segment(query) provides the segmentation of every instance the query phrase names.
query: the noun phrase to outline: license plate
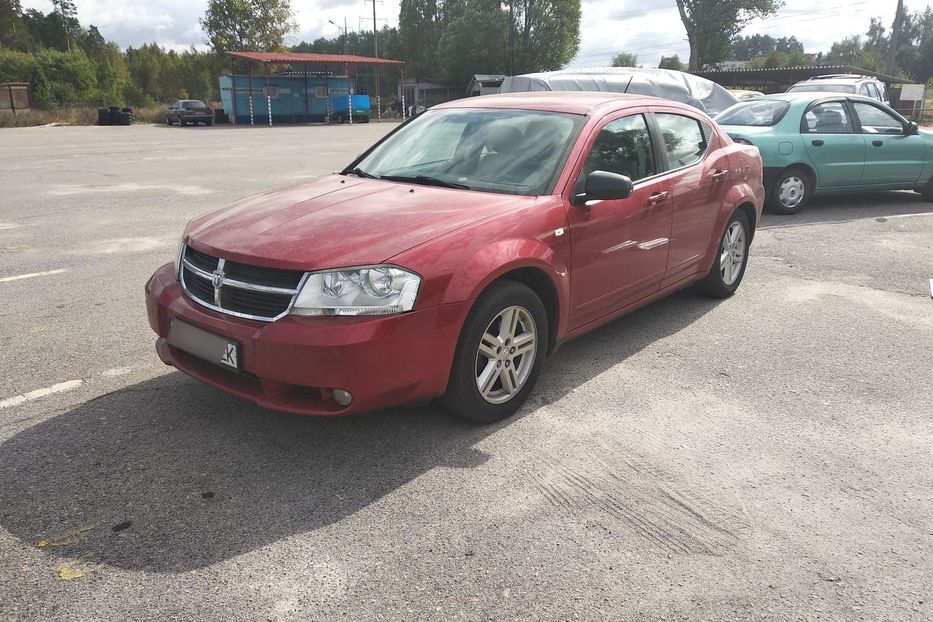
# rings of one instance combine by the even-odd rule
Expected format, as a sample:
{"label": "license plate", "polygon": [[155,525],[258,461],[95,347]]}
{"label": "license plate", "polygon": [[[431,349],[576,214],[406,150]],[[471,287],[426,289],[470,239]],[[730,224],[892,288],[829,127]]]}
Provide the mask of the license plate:
{"label": "license plate", "polygon": [[167,340],[170,345],[212,363],[239,370],[238,362],[239,358],[238,343],[187,324],[175,318],[169,318],[169,332]]}

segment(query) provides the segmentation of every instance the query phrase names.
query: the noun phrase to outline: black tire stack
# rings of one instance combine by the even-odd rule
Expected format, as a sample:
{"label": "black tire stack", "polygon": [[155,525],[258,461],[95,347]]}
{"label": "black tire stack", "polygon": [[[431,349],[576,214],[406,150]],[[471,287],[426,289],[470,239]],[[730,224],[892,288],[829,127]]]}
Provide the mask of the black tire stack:
{"label": "black tire stack", "polygon": [[98,108],[98,125],[130,125],[134,122],[133,108],[116,106],[109,107],[102,107]]}

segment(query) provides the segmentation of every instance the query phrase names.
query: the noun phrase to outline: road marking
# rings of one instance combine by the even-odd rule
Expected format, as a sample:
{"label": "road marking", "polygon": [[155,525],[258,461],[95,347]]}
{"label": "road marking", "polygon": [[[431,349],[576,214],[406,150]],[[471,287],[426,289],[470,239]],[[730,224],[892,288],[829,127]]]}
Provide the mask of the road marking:
{"label": "road marking", "polygon": [[4,223],[0,222],[0,231],[13,229],[18,227],[21,226],[15,223]]}
{"label": "road marking", "polygon": [[889,220],[893,219],[914,217],[919,216],[928,216],[933,215],[933,212],[920,212],[918,213],[910,213],[885,216],[885,218]]}
{"label": "road marking", "polygon": [[67,272],[67,269],[57,269],[53,270],[19,275],[0,278],[0,283],[13,281],[37,277],[53,275]]}
{"label": "road marking", "polygon": [[0,409],[19,405],[26,402],[36,400],[50,395],[67,391],[77,388],[83,384],[83,380],[78,379],[59,383],[46,388],[36,390],[9,398],[0,401]]}

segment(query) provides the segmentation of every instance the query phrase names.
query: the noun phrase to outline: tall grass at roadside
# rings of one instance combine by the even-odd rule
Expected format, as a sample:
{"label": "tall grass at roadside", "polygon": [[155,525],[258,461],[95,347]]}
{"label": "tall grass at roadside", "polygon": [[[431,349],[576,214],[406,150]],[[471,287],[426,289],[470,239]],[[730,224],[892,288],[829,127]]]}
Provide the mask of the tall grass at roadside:
{"label": "tall grass at roadside", "polygon": [[[89,107],[69,107],[49,110],[18,111],[15,115],[9,112],[0,113],[0,128],[39,126],[53,124],[76,126],[77,125],[96,125],[98,118],[97,108]],[[138,108],[134,108],[134,117],[136,123],[164,123],[166,106],[161,105]]]}

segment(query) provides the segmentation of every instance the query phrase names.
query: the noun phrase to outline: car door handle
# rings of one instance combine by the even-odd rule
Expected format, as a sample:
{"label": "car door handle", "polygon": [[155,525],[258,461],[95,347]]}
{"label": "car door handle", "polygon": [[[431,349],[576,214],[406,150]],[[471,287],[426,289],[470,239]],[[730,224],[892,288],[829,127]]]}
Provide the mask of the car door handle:
{"label": "car door handle", "polygon": [[670,195],[670,191],[664,191],[653,193],[647,200],[647,205],[653,205],[660,204],[668,199]]}
{"label": "car door handle", "polygon": [[730,174],[728,170],[722,170],[718,169],[709,176],[715,179],[721,179],[726,177]]}
{"label": "car door handle", "polygon": [[882,147],[884,144],[885,143],[881,140],[873,140],[872,143],[873,146],[878,147]]}
{"label": "car door handle", "polygon": [[819,139],[816,139],[811,141],[813,146],[820,147],[824,145],[824,141]]}

